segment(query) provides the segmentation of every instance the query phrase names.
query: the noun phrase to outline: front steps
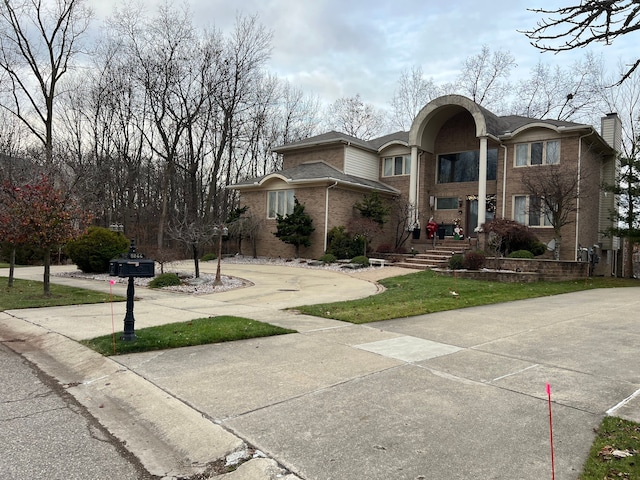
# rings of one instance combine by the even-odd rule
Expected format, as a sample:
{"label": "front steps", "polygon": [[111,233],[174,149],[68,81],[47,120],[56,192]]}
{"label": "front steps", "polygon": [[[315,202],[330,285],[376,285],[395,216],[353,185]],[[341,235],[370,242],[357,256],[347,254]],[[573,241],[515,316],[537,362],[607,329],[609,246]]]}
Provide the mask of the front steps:
{"label": "front steps", "polygon": [[401,262],[395,262],[393,266],[423,270],[438,268],[447,268],[449,260],[453,254],[463,254],[470,249],[469,241],[463,240],[456,240],[448,238],[442,240],[438,240],[435,247],[430,246],[426,247],[425,253],[418,253],[411,255],[405,256]]}

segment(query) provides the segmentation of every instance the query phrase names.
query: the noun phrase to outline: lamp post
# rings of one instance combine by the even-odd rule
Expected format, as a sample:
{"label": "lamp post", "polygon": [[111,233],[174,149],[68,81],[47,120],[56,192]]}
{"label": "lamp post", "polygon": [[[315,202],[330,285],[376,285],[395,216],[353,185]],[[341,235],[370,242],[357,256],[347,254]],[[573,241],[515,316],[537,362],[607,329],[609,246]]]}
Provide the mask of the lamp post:
{"label": "lamp post", "polygon": [[223,225],[216,225],[213,230],[214,236],[218,236],[218,245],[217,264],[217,268],[214,283],[215,286],[222,286],[221,273],[221,266],[222,244],[222,237],[228,235],[228,228]]}

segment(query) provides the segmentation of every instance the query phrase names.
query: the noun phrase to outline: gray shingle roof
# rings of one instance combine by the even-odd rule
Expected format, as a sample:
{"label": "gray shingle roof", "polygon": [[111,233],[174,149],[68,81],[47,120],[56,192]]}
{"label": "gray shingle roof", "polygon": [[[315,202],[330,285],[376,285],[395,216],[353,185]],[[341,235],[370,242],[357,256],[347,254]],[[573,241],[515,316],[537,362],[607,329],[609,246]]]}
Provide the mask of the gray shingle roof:
{"label": "gray shingle roof", "polygon": [[[335,131],[325,133],[294,142],[276,148],[272,151],[279,153],[283,153],[287,151],[302,148],[340,143],[354,145],[373,152],[378,152],[382,146],[394,141],[400,143],[407,144],[409,139],[409,132],[399,131],[366,141]],[[498,137],[514,131],[528,124],[541,123],[556,127],[590,127],[587,125],[571,122],[549,119],[537,119],[514,115],[500,117],[480,106],[485,118],[488,133]]]}
{"label": "gray shingle roof", "polygon": [[335,131],[331,131],[325,133],[294,142],[283,145],[272,150],[277,153],[284,151],[321,145],[325,144],[340,143],[357,145],[366,149],[375,150],[368,142],[340,132]]}
{"label": "gray shingle roof", "polygon": [[508,116],[500,117],[505,129],[497,135],[503,135],[508,132],[512,132],[528,124],[539,123],[548,124],[557,127],[589,127],[589,125],[581,124],[573,122],[564,121],[549,119],[536,119],[514,115],[510,115]]}
{"label": "gray shingle roof", "polygon": [[230,187],[245,187],[256,186],[269,177],[277,176],[284,177],[289,184],[293,185],[305,183],[312,181],[318,181],[337,182],[362,188],[388,193],[397,194],[397,190],[383,183],[346,174],[324,162],[320,161],[316,162],[305,163],[289,169],[280,170],[264,176],[251,178],[242,181]]}

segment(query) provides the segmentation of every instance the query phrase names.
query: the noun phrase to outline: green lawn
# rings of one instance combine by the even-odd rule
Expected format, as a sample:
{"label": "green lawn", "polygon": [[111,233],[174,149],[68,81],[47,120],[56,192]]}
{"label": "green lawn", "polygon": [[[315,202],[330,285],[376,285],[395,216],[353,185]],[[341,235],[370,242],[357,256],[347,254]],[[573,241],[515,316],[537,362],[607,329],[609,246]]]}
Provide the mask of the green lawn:
{"label": "green lawn", "polygon": [[106,355],[133,353],[224,342],[277,335],[295,333],[295,331],[278,327],[266,323],[239,317],[225,316],[195,319],[190,321],[168,324],[160,326],[145,328],[136,330],[136,340],[130,341],[121,341],[120,334],[103,336],[81,342],[100,353]]}
{"label": "green lawn", "polygon": [[[0,277],[0,311],[16,309],[70,305],[100,303],[110,302],[111,298],[109,294],[101,292],[72,287],[58,285],[53,283],[50,284],[51,296],[45,297],[43,291],[43,283],[39,281],[31,281],[18,279],[14,279],[14,285],[10,288],[7,287],[8,277]],[[114,296],[112,301],[121,301],[125,298],[118,296]]]}
{"label": "green lawn", "polygon": [[589,457],[584,466],[580,480],[610,480],[619,479],[636,480],[640,479],[640,463],[637,458],[640,453],[640,424],[613,417],[605,417],[596,433],[596,438],[592,445]]}
{"label": "green lawn", "polygon": [[592,278],[576,281],[521,283],[506,283],[457,278],[439,275],[431,271],[421,271],[413,274],[390,278],[379,281],[387,290],[382,293],[362,299],[350,301],[301,306],[293,308],[301,313],[355,323],[364,323],[411,316],[467,307],[491,304],[598,288],[640,286],[640,281],[629,279],[605,278]]}

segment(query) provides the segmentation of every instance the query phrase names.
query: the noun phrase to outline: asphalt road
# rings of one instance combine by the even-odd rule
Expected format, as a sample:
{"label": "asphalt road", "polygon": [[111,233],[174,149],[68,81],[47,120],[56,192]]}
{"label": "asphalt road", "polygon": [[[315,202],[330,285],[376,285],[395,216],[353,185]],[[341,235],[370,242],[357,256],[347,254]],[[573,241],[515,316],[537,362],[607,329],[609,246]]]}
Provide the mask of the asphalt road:
{"label": "asphalt road", "polygon": [[61,480],[87,479],[100,480],[149,480],[155,478],[147,473],[127,450],[95,421],[76,400],[51,379],[40,372],[19,355],[0,343],[0,478],[14,480],[32,480],[36,479]]}

